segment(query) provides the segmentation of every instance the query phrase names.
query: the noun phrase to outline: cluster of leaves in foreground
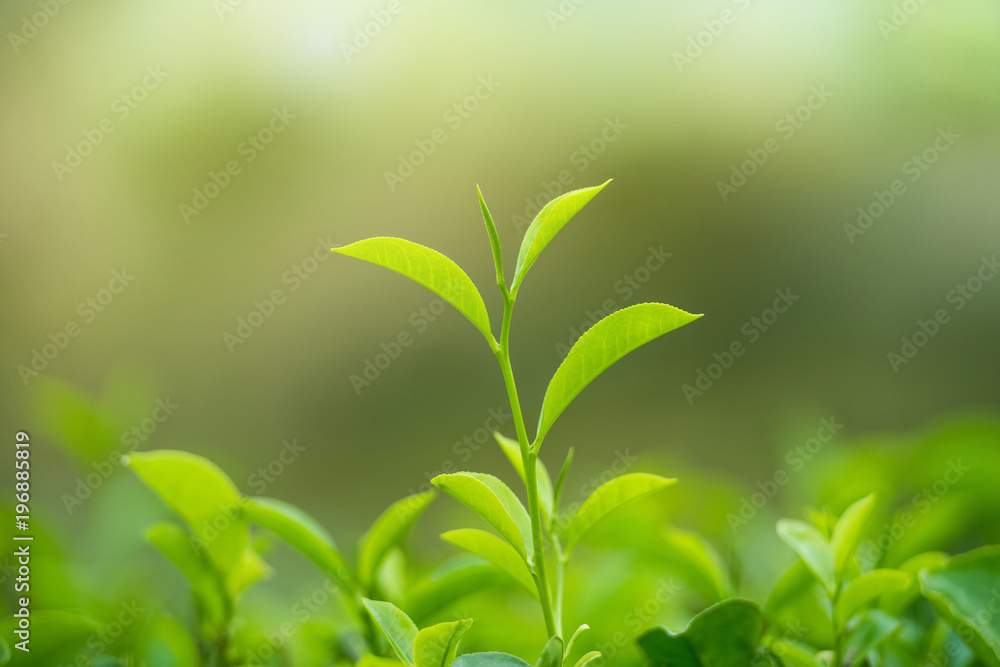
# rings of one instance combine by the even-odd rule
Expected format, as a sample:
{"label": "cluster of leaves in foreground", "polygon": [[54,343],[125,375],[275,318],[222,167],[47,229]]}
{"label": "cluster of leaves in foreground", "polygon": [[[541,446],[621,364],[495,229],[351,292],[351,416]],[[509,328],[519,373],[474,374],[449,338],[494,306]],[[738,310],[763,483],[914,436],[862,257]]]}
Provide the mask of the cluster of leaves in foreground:
{"label": "cluster of leaves in foreground", "polygon": [[[495,338],[482,295],[464,271],[439,252],[401,239],[375,237],[334,251],[387,267],[426,286],[462,313],[481,331],[498,362],[514,416],[516,438],[494,435],[524,486],[527,506],[500,477],[472,471],[436,476],[432,484],[479,515],[492,531],[461,527],[441,537],[471,555],[450,560],[421,580],[408,582],[400,551],[402,541],[437,492],[412,495],[390,506],[363,536],[352,567],[325,528],[302,510],[276,499],[243,496],[225,473],[206,459],[178,451],[131,453],[129,466],[180,518],[148,526],[146,536],[189,581],[198,618],[194,637],[178,623],[166,619],[135,647],[136,662],[152,665],[287,665],[303,659],[266,642],[238,612],[247,589],[270,574],[258,528],[277,536],[307,557],[329,578],[340,616],[308,625],[316,640],[309,664],[430,667],[524,667],[529,656],[537,667],[586,666],[603,658],[588,642],[585,624],[570,633],[564,625],[566,584],[574,551],[602,518],[625,505],[670,486],[675,480],[644,473],[623,474],[597,487],[581,505],[567,509],[561,495],[572,464],[572,449],[555,477],[539,458],[545,436],[573,399],[611,364],[636,348],[699,317],[664,304],[644,303],[614,312],[582,334],[548,384],[534,436],[527,435],[508,350],[514,302],[526,274],[556,233],[604,186],[567,193],[549,203],[532,222],[522,242],[512,282],[507,284],[499,239],[487,206],[479,195],[504,307],[499,339]],[[920,667],[927,665],[1000,667],[1000,548],[984,547],[953,558],[941,552],[920,553],[889,569],[856,557],[876,510],[874,494],[852,503],[838,518],[827,512],[812,512],[808,521],[781,519],[776,532],[798,557],[763,605],[732,596],[734,586],[717,553],[704,538],[677,531],[664,536],[667,555],[691,580],[703,582],[718,601],[704,609],[679,633],[658,626],[641,633],[636,642],[652,664],[670,667],[739,667],[745,665],[804,667]],[[521,586],[535,601],[546,641],[539,657],[496,652],[459,653],[460,642],[474,622],[467,618],[427,625],[454,601],[485,588],[506,585]],[[91,630],[70,624],[67,616],[49,620],[67,641]]]}

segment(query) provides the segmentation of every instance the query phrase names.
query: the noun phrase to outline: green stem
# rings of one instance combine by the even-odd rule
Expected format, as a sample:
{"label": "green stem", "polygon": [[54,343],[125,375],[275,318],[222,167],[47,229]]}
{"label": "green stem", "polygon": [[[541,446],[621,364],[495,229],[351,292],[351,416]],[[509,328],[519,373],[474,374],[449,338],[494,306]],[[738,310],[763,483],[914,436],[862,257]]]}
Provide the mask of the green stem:
{"label": "green stem", "polygon": [[550,536],[557,557],[555,577],[555,621],[558,633],[561,638],[563,629],[563,609],[565,582],[565,575],[568,562],[568,557],[562,550],[557,536],[551,531]]}
{"label": "green stem", "polygon": [[496,355],[501,367],[515,424],[525,477],[534,552],[533,573],[547,630],[549,637],[559,634],[553,613],[551,597],[547,576],[536,468],[537,454],[531,453],[509,357],[509,337],[512,312],[514,302],[505,285],[501,285],[504,301],[504,312],[500,342],[495,351]]}

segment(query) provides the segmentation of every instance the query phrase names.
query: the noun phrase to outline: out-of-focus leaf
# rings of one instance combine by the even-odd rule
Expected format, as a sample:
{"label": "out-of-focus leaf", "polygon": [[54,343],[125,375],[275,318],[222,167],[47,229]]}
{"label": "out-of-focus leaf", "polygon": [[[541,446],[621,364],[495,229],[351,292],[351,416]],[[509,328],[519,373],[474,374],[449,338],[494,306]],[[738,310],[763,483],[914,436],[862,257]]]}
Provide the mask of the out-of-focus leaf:
{"label": "out-of-focus leaf", "polygon": [[768,620],[775,628],[801,628],[805,633],[799,639],[815,646],[829,646],[833,640],[830,618],[829,600],[825,591],[810,569],[799,559],[794,562],[773,588],[768,598],[766,606]]}
{"label": "out-of-focus leaf", "polygon": [[509,574],[533,595],[537,598],[538,594],[532,575],[524,560],[517,551],[506,542],[490,533],[475,529],[460,529],[442,533],[441,538],[446,541],[470,552],[486,559]]}
{"label": "out-of-focus leaf", "polygon": [[12,664],[18,667],[52,667],[53,665],[72,664],[78,653],[85,648],[88,640],[93,640],[101,629],[100,625],[89,617],[57,610],[31,610],[30,636],[27,653],[18,649],[17,644],[24,640],[13,633],[18,624],[12,615],[0,620],[0,629],[4,638],[11,640]]}
{"label": "out-of-focus leaf", "polygon": [[899,620],[891,617],[879,610],[873,609],[858,616],[858,622],[852,630],[845,644],[844,653],[844,665],[853,665],[861,663],[866,655],[899,630],[901,624]]}
{"label": "out-of-focus leaf", "polygon": [[872,493],[848,507],[837,522],[830,541],[830,547],[833,554],[836,575],[843,578],[857,550],[869,522],[875,503],[875,494]]}
{"label": "out-of-focus leaf", "polygon": [[[544,464],[539,457],[536,461],[536,477],[543,516],[552,517],[554,492],[550,475]],[[525,480],[523,464],[521,457],[519,444],[516,440],[508,438],[497,432],[493,432],[494,437],[521,479]]]}
{"label": "out-of-focus leaf", "polygon": [[404,663],[394,659],[375,656],[371,654],[366,654],[361,657],[359,662],[357,663],[358,667],[398,667]]}
{"label": "out-of-focus leaf", "polygon": [[261,497],[253,497],[245,501],[245,513],[249,520],[276,534],[311,560],[339,585],[349,590],[356,590],[356,584],[348,566],[338,550],[332,537],[315,519],[302,510],[290,504],[276,499]]}
{"label": "out-of-focus leaf", "polygon": [[156,522],[146,529],[146,539],[165,555],[192,585],[194,595],[205,622],[214,628],[221,627],[228,615],[227,592],[224,587],[220,574],[213,563],[200,551],[196,549],[189,535],[176,524],[169,522]]}
{"label": "out-of-focus leaf", "polygon": [[633,350],[654,339],[701,317],[662,303],[644,303],[627,307],[605,317],[585,331],[575,343],[550,380],[543,402],[536,441],[538,447],[556,420],[577,395],[592,381],[615,362]]}
{"label": "out-of-focus leaf", "polygon": [[39,379],[34,391],[35,412],[44,434],[60,444],[67,446],[75,455],[88,462],[106,458],[113,449],[120,448],[115,422],[96,401],[78,388],[63,380],[44,376]]}
{"label": "out-of-focus leaf", "polygon": [[662,627],[650,629],[638,637],[637,643],[654,665],[668,665],[672,667],[732,667],[736,665],[749,665],[762,636],[764,621],[762,612],[757,605],[747,600],[730,599],[716,604],[697,615],[683,632],[676,634]]}
{"label": "out-of-focus leaf", "polygon": [[426,578],[416,583],[408,592],[403,606],[414,621],[420,622],[454,602],[468,595],[490,588],[508,585],[512,586],[517,582],[511,576],[478,556],[464,553],[448,560]]}
{"label": "out-of-focus leaf", "polygon": [[426,492],[411,495],[394,503],[379,516],[362,539],[358,557],[358,576],[363,585],[370,586],[380,565],[388,552],[403,539],[414,523],[436,496],[434,489]]}
{"label": "out-of-focus leaf", "polygon": [[461,472],[452,474],[439,475],[431,480],[433,484],[458,500],[477,513],[495,528],[518,552],[524,559],[530,561],[533,550],[530,528],[530,522],[526,510],[510,489],[497,478],[479,473]]}
{"label": "out-of-focus leaf", "polygon": [[509,654],[497,652],[484,652],[480,653],[471,653],[460,656],[452,663],[453,667],[531,667],[528,663],[517,657]]}
{"label": "out-of-focus leaf", "polygon": [[417,633],[413,646],[413,654],[416,667],[447,667],[452,664],[461,639],[474,622],[470,619],[441,623],[421,630]]}
{"label": "out-of-focus leaf", "polygon": [[971,647],[980,660],[991,667],[1000,667],[1000,614],[995,611],[1000,602],[1000,546],[987,546],[951,558],[942,566],[935,570],[924,570],[920,576],[922,593],[963,640]]}
{"label": "out-of-focus leaf", "polygon": [[377,237],[356,242],[346,246],[331,249],[335,252],[388,268],[409,278],[428,288],[454,307],[474,324],[492,344],[493,339],[487,309],[480,293],[470,278],[454,261],[437,251],[403,239],[387,237]]}
{"label": "out-of-focus leaf", "polygon": [[831,596],[836,589],[836,580],[833,555],[829,544],[814,526],[802,521],[787,519],[782,519],[777,522],[777,532],[779,536],[787,544],[798,554]]}
{"label": "out-of-focus leaf", "polygon": [[535,664],[535,667],[562,667],[564,645],[562,639],[557,636],[553,636],[548,640]]}
{"label": "out-of-focus leaf", "polygon": [[227,574],[226,581],[227,592],[231,599],[235,599],[248,587],[259,580],[268,578],[272,573],[272,569],[256,550],[248,546]]}
{"label": "out-of-focus leaf", "polygon": [[156,615],[145,624],[141,632],[136,649],[137,664],[152,667],[190,667],[199,664],[198,650],[194,640],[183,625],[168,615],[160,613]]}
{"label": "out-of-focus leaf", "polygon": [[598,651],[591,651],[586,654],[579,659],[574,667],[584,667],[594,661],[602,657],[602,654]]}
{"label": "out-of-focus leaf", "polygon": [[410,665],[414,665],[414,644],[418,631],[417,627],[408,616],[394,605],[388,602],[363,599],[363,603],[388,639],[390,644],[401,659]]}
{"label": "out-of-focus leaf", "polygon": [[922,570],[927,569],[934,570],[943,565],[950,556],[944,552],[931,551],[918,554],[904,561],[897,569],[910,575],[910,583],[906,588],[896,592],[888,593],[882,598],[882,605],[885,610],[892,615],[899,616],[921,595],[919,575]]}
{"label": "out-of-focus leaf", "polygon": [[630,473],[615,478],[597,488],[584,502],[574,516],[565,533],[567,553],[571,552],[582,537],[594,524],[611,512],[629,502],[636,500],[673,484],[677,481],[646,473]]}
{"label": "out-of-focus leaf", "polygon": [[864,606],[884,594],[904,590],[910,585],[912,578],[910,574],[890,569],[877,569],[863,574],[849,582],[844,588],[837,599],[834,609],[834,620],[837,627],[844,627],[849,619]]}
{"label": "out-of-focus leaf", "polygon": [[725,566],[717,551],[703,538],[697,534],[673,528],[668,528],[663,531],[664,546],[668,556],[665,565],[674,570],[694,588],[709,595],[712,602],[717,602],[730,596],[729,581]]}

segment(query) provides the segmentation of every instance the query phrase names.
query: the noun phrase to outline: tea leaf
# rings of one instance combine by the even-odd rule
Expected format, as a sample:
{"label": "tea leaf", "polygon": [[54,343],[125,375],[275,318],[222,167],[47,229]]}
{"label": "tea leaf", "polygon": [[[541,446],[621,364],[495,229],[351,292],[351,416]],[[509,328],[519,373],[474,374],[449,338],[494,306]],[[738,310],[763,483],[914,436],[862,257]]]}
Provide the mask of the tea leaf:
{"label": "tea leaf", "polygon": [[332,248],[334,252],[364,260],[390,269],[415,281],[431,290],[453,306],[476,326],[493,346],[493,341],[488,314],[482,296],[468,275],[453,261],[437,251],[406,240],[388,237],[375,237],[338,248]]}
{"label": "tea leaf", "polygon": [[865,605],[884,594],[904,590],[910,585],[912,578],[908,573],[890,569],[878,569],[863,574],[851,581],[841,592],[837,600],[834,611],[834,621],[838,627],[844,627],[849,619],[853,616]]}
{"label": "tea leaf", "polygon": [[445,491],[477,513],[495,528],[515,548],[522,558],[529,561],[533,550],[530,535],[530,522],[526,511],[511,491],[498,478],[478,473],[462,472],[451,474],[439,475],[431,480],[432,484]]}
{"label": "tea leaf", "polygon": [[675,634],[662,627],[651,629],[638,637],[637,643],[655,665],[668,665],[672,667],[731,667],[735,665],[749,665],[762,636],[764,620],[760,608],[749,600],[729,599],[714,605],[694,617],[683,633]]}
{"label": "tea leaf", "polygon": [[829,545],[825,539],[814,526],[802,521],[787,519],[782,519],[777,522],[777,533],[801,558],[831,596],[836,589],[836,581],[833,555]]}
{"label": "tea leaf", "polygon": [[993,612],[1000,589],[1000,546],[994,545],[980,548],[949,559],[946,564],[935,570],[925,570],[920,574],[921,588],[924,595],[941,615],[960,635],[982,661],[991,667],[1000,667],[1000,614]]}
{"label": "tea leaf", "polygon": [[848,666],[862,663],[864,657],[900,629],[902,625],[900,621],[891,617],[879,610],[875,609],[866,612],[860,617],[860,621],[849,636],[845,646],[843,664]]}
{"label": "tea leaf", "polygon": [[[553,510],[553,500],[554,496],[551,478],[545,465],[540,459],[536,459],[536,477],[543,515],[551,518]],[[520,451],[519,443],[515,440],[504,436],[498,432],[492,433],[505,455],[517,472],[520,478],[525,481],[524,469]]]}
{"label": "tea leaf", "polygon": [[636,500],[675,483],[677,479],[669,479],[646,473],[630,473],[613,479],[597,488],[584,502],[575,515],[566,531],[566,553],[571,552],[583,535],[598,521],[609,513],[631,501]]}
{"label": "tea leaf", "polygon": [[477,184],[477,191],[484,221],[487,229],[493,255],[496,272],[498,286],[504,289],[505,283],[503,266],[502,249],[497,230],[495,224],[486,204],[479,186]]}
{"label": "tea leaf", "polygon": [[475,529],[461,529],[446,532],[441,535],[442,539],[463,549],[484,558],[509,574],[520,583],[533,595],[537,598],[538,594],[534,580],[524,560],[516,550],[506,542],[490,533]]}
{"label": "tea leaf", "polygon": [[140,632],[138,644],[136,648],[136,665],[154,665],[158,667],[186,667],[199,664],[198,650],[194,641],[185,626],[168,615],[160,613],[147,622]]}
{"label": "tea leaf", "polygon": [[358,557],[358,576],[363,585],[370,586],[376,573],[389,551],[403,539],[414,523],[436,496],[434,489],[426,492],[412,495],[395,502],[378,517],[362,540]]}
{"label": "tea leaf", "polygon": [[267,578],[272,574],[272,569],[254,549],[248,546],[234,565],[227,574],[225,582],[227,593],[231,599],[235,599],[248,587],[259,580]]}
{"label": "tea leaf", "polygon": [[227,593],[222,584],[220,576],[210,561],[204,558],[201,552],[195,549],[188,534],[176,524],[164,521],[155,523],[148,527],[145,533],[146,539],[167,557],[191,585],[202,614],[206,622],[211,626],[215,627],[223,623],[228,614]]}
{"label": "tea leaf", "polygon": [[416,667],[448,667],[454,659],[460,641],[473,622],[471,618],[457,621],[441,623],[421,630],[417,633],[413,646],[414,659]]}
{"label": "tea leaf", "polygon": [[663,530],[663,537],[666,548],[666,560],[679,575],[691,582],[692,586],[717,602],[730,596],[730,586],[725,567],[717,551],[702,537],[694,533],[672,528]]}
{"label": "tea leaf", "polygon": [[616,361],[638,347],[662,335],[698,319],[702,315],[694,315],[665,304],[655,303],[645,303],[631,306],[615,312],[596,323],[580,336],[554,374],[545,393],[536,441],[537,448],[555,421],[578,394],[593,380]]}
{"label": "tea leaf", "polygon": [[453,667],[532,667],[528,663],[515,656],[506,653],[496,652],[483,652],[479,653],[471,653],[460,656],[452,663]]}
{"label": "tea leaf", "polygon": [[610,180],[598,186],[571,191],[557,197],[549,202],[541,209],[527,229],[521,245],[516,265],[514,278],[510,291],[515,298],[520,285],[528,271],[542,251],[567,222],[610,182]]}
{"label": "tea leaf", "polygon": [[248,498],[244,509],[249,520],[276,534],[311,560],[340,586],[352,591],[357,587],[349,568],[329,533],[312,517],[297,507],[279,500],[263,497]]}
{"label": "tea leaf", "polygon": [[564,653],[564,661],[567,659],[580,635],[584,632],[590,629],[590,626],[586,624],[581,624],[574,632],[567,644]]}
{"label": "tea leaf", "polygon": [[389,602],[375,601],[363,597],[363,603],[388,639],[390,644],[400,658],[409,665],[414,665],[414,642],[418,633],[418,629],[406,614]]}
{"label": "tea leaf", "polygon": [[563,649],[564,647],[562,639],[558,636],[553,636],[548,641],[544,647],[539,658],[535,663],[535,667],[562,667],[563,657]]}
{"label": "tea leaf", "polygon": [[588,664],[602,657],[602,654],[598,651],[591,651],[580,658],[576,663],[575,667],[584,667]]}
{"label": "tea leaf", "polygon": [[874,507],[875,499],[874,493],[854,503],[846,509],[837,522],[830,542],[835,564],[835,570],[838,576],[842,579],[855,554],[863,536]]}
{"label": "tea leaf", "polygon": [[376,656],[369,653],[362,656],[359,662],[357,663],[358,667],[398,667],[402,663],[398,660]]}
{"label": "tea leaf", "polygon": [[444,563],[427,577],[411,587],[406,596],[404,607],[414,621],[419,622],[467,595],[498,586],[513,584],[511,576],[478,556],[466,553],[462,553]]}
{"label": "tea leaf", "polygon": [[[70,664],[74,663],[81,650],[85,650],[88,642],[93,643],[99,632],[103,632],[107,629],[91,618],[73,613],[55,610],[32,610],[30,621],[31,638],[28,652],[17,650],[13,664],[19,667],[51,667],[55,665]],[[13,631],[17,626],[17,620],[11,615],[0,620],[0,631],[3,637],[14,637]]]}

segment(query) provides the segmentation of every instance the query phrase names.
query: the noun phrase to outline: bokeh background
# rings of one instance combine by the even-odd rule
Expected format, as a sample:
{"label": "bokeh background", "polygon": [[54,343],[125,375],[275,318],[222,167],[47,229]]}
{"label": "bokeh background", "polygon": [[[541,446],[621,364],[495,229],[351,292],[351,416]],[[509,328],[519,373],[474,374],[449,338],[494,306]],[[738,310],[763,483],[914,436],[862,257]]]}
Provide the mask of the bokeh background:
{"label": "bokeh background", "polygon": [[[479,284],[496,323],[502,310],[474,187],[479,183],[498,225],[510,272],[533,199],[543,203],[556,191],[613,181],[550,245],[521,289],[512,338],[514,368],[530,428],[563,345],[600,309],[660,300],[706,317],[624,359],[580,396],[545,442],[552,467],[575,445],[581,485],[627,451],[637,470],[684,471],[751,489],[828,418],[842,425],[838,443],[889,433],[917,433],[957,414],[994,415],[1000,399],[1000,279],[986,282],[959,310],[949,296],[1000,251],[1000,6],[987,0],[838,2],[472,2],[409,0],[339,3],[315,0],[67,1],[34,32],[28,24],[45,3],[10,0],[0,5],[0,211],[2,423],[36,433],[35,512],[45,516],[86,573],[87,554],[110,568],[100,531],[85,519],[106,502],[126,513],[142,505],[134,480],[118,475],[72,514],[61,499],[87,465],[46,415],[46,388],[63,381],[120,416],[115,439],[154,414],[157,398],[179,406],[139,446],[183,449],[212,457],[249,493],[257,470],[276,460],[288,440],[304,448],[265,491],[306,508],[349,544],[390,501],[421,487],[449,460],[461,468],[507,472],[493,445],[461,448],[507,399],[494,359],[474,327],[451,309],[427,318],[434,296],[394,274],[325,251],[375,234],[405,237],[449,254]],[[688,399],[682,391],[736,340],[747,350],[703,395]],[[913,359],[894,368],[888,357],[941,308],[950,318]],[[725,198],[718,185],[771,138],[779,150]],[[745,328],[776,300],[776,290],[790,290],[799,300],[753,341]],[[369,385],[351,383],[403,331],[414,339]],[[847,229],[898,178],[906,189],[862,234]],[[37,374],[27,373],[33,354],[74,321],[80,330]],[[245,341],[228,338],[277,289],[283,299]],[[435,133],[446,138],[403,179],[386,178]],[[116,270],[135,277],[98,312],[86,300],[103,298]],[[288,118],[264,146],[247,148],[277,111]],[[913,158],[930,149],[934,160],[914,181]],[[212,199],[199,200],[214,173],[227,184]],[[652,250],[670,253],[661,268],[642,273]],[[461,513],[440,502],[437,522]],[[440,551],[431,530],[418,539]],[[235,160],[240,173],[219,176]]]}

